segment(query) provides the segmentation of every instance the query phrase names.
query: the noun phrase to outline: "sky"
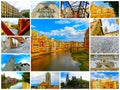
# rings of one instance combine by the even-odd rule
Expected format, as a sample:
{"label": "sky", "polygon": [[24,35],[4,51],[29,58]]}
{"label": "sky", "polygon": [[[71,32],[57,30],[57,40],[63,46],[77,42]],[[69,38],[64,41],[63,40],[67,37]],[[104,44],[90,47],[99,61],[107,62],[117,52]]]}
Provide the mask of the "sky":
{"label": "sky", "polygon": [[6,21],[10,23],[11,24],[18,24],[18,20],[20,19],[17,18],[1,18],[2,21]]}
{"label": "sky", "polygon": [[[45,81],[45,74],[48,72],[31,72],[31,85],[33,86],[37,86],[44,81]],[[51,84],[54,85],[59,85],[59,73],[57,72],[50,72],[51,76]]]}
{"label": "sky", "polygon": [[[12,57],[14,57],[15,61],[16,64],[17,62],[17,64],[21,62],[24,63],[29,63],[30,65],[30,55],[28,54],[2,54],[1,59],[2,66],[1,64],[2,70],[6,64],[10,59]],[[7,58],[6,59],[6,57],[7,57]]]}
{"label": "sky", "polygon": [[39,33],[39,35],[44,34],[44,35],[49,37],[50,38],[54,38],[54,40],[70,41],[84,41],[84,35],[86,31],[88,28],[89,23],[88,19],[32,19],[31,22],[31,28]]}
{"label": "sky", "polygon": [[7,21],[11,24],[18,24],[18,19],[16,18],[11,18],[13,19],[9,18],[0,19],[3,21]]}
{"label": "sky", "polygon": [[[106,26],[108,30],[108,32],[111,32],[119,30],[119,25],[117,24],[115,19],[101,19],[102,21],[102,25],[103,31]],[[90,19],[90,22],[93,22],[93,19]]]}
{"label": "sky", "polygon": [[[51,1],[47,1],[41,0],[42,1],[38,0],[31,0],[31,11],[33,11],[33,10],[38,4],[39,3],[49,3]],[[60,8],[59,5],[60,3],[58,1],[54,1],[55,5],[59,8]]]}
{"label": "sky", "polygon": [[104,6],[108,8],[111,8],[109,4],[110,3],[105,3],[102,1],[94,1],[93,3],[98,6]]}
{"label": "sky", "polygon": [[66,82],[66,77],[67,73],[69,74],[69,78],[71,81],[72,77],[72,76],[76,76],[76,78],[80,78],[82,75],[82,79],[85,80],[90,81],[90,76],[89,72],[65,72],[61,72],[61,82]]}
{"label": "sky", "polygon": [[104,76],[107,80],[109,77],[113,77],[111,78],[115,81],[119,81],[119,73],[117,72],[91,72],[91,79],[104,79]]}
{"label": "sky", "polygon": [[119,30],[119,27],[115,20],[116,19],[102,19],[103,30],[105,27],[105,25],[108,29],[108,32],[116,31]]}
{"label": "sky", "polygon": [[11,1],[5,1],[12,5],[16,8],[20,10],[19,11],[26,9],[30,9],[30,2],[27,0],[11,0],[13,1],[9,0]]}
{"label": "sky", "polygon": [[[73,1],[69,1],[70,4],[75,11],[77,11],[80,3],[82,1],[75,1],[71,0]],[[70,8],[67,2],[65,0],[62,5],[64,6],[62,6],[63,10],[65,8]],[[85,4],[82,5],[85,7]],[[89,4],[86,6],[89,7]],[[76,10],[76,8],[77,8],[77,9]]]}
{"label": "sky", "polygon": [[22,76],[23,72],[5,72],[1,72],[1,76],[2,75],[5,73],[5,76],[8,77],[8,76],[12,78],[21,79],[22,79]]}

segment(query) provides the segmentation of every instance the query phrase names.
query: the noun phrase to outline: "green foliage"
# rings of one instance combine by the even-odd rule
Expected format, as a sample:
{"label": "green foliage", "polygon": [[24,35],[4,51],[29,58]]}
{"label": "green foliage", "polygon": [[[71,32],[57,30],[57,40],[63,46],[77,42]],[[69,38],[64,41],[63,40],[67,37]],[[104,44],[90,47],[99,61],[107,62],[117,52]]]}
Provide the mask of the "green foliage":
{"label": "green foliage", "polygon": [[23,16],[29,18],[29,12],[26,12],[22,14]]}
{"label": "green foliage", "polygon": [[3,75],[1,75],[1,78],[2,82],[5,81],[6,77]]}
{"label": "green foliage", "polygon": [[88,71],[89,69],[89,53],[85,51],[81,51],[73,53],[70,55],[72,56],[74,60],[78,61],[80,63],[79,68],[80,66],[80,71]]}
{"label": "green foliage", "polygon": [[22,76],[24,78],[22,79],[25,83],[26,82],[30,83],[30,73],[28,72],[24,72]]}
{"label": "green foliage", "polygon": [[65,83],[63,81],[61,84],[61,88],[64,88],[65,87]]}
{"label": "green foliage", "polygon": [[70,89],[75,88],[73,89],[77,88],[75,89],[82,88],[89,88],[89,81],[87,81],[79,79],[72,80],[74,79],[70,80],[66,83],[66,84],[62,82],[61,84],[61,88],[72,88]]}

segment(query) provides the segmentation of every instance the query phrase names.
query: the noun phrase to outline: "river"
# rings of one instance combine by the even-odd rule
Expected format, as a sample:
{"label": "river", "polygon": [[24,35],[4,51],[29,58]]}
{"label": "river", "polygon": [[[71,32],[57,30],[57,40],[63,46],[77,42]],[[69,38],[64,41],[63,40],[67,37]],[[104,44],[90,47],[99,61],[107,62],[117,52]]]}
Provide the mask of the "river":
{"label": "river", "polygon": [[71,51],[60,51],[58,52],[57,52],[46,54],[33,57],[32,56],[31,66],[31,70],[34,71],[79,71],[80,69],[79,67],[80,63],[72,59],[70,52]]}
{"label": "river", "polygon": [[20,82],[16,84],[11,86],[10,89],[22,89],[22,82]]}

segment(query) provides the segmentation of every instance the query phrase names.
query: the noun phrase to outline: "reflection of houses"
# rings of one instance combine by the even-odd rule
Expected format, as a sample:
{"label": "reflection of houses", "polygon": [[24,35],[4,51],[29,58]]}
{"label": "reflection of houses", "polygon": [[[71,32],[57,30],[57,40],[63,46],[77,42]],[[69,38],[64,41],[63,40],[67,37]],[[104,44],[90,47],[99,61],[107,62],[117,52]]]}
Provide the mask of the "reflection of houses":
{"label": "reflection of houses", "polygon": [[112,8],[108,8],[103,6],[96,6],[93,2],[90,7],[91,17],[92,18],[110,18],[115,17],[115,14],[113,9]]}
{"label": "reflection of houses", "polygon": [[45,76],[45,81],[41,82],[37,87],[37,89],[59,89],[59,86],[53,85],[51,85],[51,75],[48,71]]}
{"label": "reflection of houses", "polygon": [[93,89],[118,89],[118,82],[111,79],[113,78],[109,77],[108,79],[104,78],[105,79],[95,79],[97,80],[92,79],[91,82],[91,86],[90,84],[92,90]]}
{"label": "reflection of houses", "polygon": [[107,28],[106,26],[103,30],[102,23],[101,19],[94,19],[93,22],[90,23],[90,32],[92,36],[118,36],[119,35],[119,31],[118,30],[116,31],[110,32],[109,33]]}
{"label": "reflection of houses", "polygon": [[59,17],[59,11],[58,7],[53,3],[55,2],[51,2],[49,3],[40,3],[33,9],[31,17],[34,18],[50,18]]}
{"label": "reflection of houses", "polygon": [[118,64],[119,56],[117,55],[111,55],[113,54],[109,55],[104,55],[100,54],[102,55],[92,54],[91,57],[91,70],[100,70],[98,71],[102,70],[106,71],[111,70],[109,71],[114,71],[119,69],[119,62]]}
{"label": "reflection of houses", "polygon": [[4,68],[3,71],[29,71],[30,69],[30,65],[27,63],[21,63],[15,64],[15,61],[13,56],[7,63]]}

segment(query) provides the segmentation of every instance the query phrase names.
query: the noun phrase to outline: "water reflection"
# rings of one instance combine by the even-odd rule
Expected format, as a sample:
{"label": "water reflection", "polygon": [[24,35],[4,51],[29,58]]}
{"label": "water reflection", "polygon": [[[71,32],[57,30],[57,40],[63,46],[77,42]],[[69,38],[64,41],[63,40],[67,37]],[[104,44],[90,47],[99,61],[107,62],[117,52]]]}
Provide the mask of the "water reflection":
{"label": "water reflection", "polygon": [[69,51],[59,51],[61,52],[57,52],[49,54],[41,55],[37,56],[34,58],[32,58],[32,63],[31,61],[32,65],[33,66],[31,66],[33,71],[37,71],[41,70],[42,72],[42,70],[47,71],[73,71],[73,70],[77,71],[81,70],[79,68],[79,62],[73,60]]}
{"label": "water reflection", "polygon": [[20,82],[21,83],[17,83],[17,84],[10,87],[10,89],[22,89],[22,83]]}

